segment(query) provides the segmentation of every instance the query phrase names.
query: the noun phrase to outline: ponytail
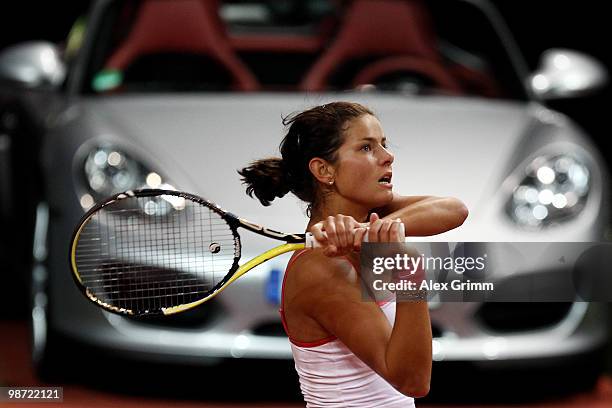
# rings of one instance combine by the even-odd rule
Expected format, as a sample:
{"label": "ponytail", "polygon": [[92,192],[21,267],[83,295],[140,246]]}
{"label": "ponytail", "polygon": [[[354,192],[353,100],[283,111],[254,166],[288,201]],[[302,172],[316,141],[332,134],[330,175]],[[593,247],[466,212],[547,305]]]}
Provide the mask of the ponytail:
{"label": "ponytail", "polygon": [[281,158],[268,158],[255,161],[238,172],[242,177],[242,181],[246,186],[246,193],[252,198],[254,194],[264,206],[269,206],[274,199],[283,197],[291,190],[286,169]]}

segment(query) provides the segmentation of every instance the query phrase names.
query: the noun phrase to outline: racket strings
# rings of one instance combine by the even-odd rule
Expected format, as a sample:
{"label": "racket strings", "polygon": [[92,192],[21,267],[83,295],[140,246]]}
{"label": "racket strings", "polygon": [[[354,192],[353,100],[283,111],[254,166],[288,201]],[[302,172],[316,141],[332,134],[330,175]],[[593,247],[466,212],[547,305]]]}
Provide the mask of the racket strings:
{"label": "racket strings", "polygon": [[177,204],[173,195],[172,200],[162,197],[131,197],[109,204],[92,216],[81,231],[76,249],[75,262],[83,285],[103,302],[116,307],[129,309],[138,314],[192,302],[206,296],[228,273],[234,263],[237,243],[233,230],[218,213],[203,205],[187,200]]}

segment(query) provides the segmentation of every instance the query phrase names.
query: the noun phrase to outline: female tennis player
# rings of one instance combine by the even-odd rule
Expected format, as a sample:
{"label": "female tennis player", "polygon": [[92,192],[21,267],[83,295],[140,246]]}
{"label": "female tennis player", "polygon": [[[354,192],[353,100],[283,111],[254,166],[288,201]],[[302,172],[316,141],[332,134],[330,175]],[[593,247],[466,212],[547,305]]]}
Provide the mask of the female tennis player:
{"label": "female tennis player", "polygon": [[429,390],[432,356],[432,337],[427,301],[385,302],[365,301],[362,294],[357,253],[366,234],[370,242],[397,242],[406,239],[401,234],[400,222],[405,225],[405,235],[418,236],[438,234],[461,225],[467,216],[467,208],[457,199],[420,196],[400,196],[392,191],[392,166],[395,156],[389,151],[380,122],[369,109],[357,103],[335,102],[313,108],[283,119],[288,131],[280,146],[282,158],[262,159],[239,171],[250,195],[255,195],[266,207],[275,198],[291,192],[308,204],[309,222],[307,228],[323,245],[321,249],[296,251],[290,260],[285,273],[280,311],[285,329],[289,337],[302,392],[308,407],[409,407],[414,405],[413,398],[425,396]]}

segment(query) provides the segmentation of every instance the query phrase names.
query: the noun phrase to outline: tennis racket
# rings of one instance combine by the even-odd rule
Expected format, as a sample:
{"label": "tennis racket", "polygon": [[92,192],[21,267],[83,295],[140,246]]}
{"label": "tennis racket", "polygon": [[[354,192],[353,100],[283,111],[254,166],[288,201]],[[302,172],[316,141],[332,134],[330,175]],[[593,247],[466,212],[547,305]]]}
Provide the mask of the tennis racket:
{"label": "tennis racket", "polygon": [[[188,310],[205,302],[220,293],[231,283],[259,264],[289,251],[318,246],[311,234],[288,234],[268,229],[240,218],[195,195],[170,190],[148,189],[121,193],[97,204],[84,215],[72,237],[70,251],[70,263],[75,281],[86,298],[108,311],[124,315],[140,316],[158,314],[168,315]],[[239,228],[285,242],[240,265],[241,247]]]}

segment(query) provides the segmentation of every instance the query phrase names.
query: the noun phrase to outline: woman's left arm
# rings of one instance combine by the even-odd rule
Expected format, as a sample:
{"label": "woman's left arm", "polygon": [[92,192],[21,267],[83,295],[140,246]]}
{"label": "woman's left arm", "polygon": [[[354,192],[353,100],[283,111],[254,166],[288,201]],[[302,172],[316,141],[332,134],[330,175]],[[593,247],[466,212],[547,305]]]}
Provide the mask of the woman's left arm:
{"label": "woman's left arm", "polygon": [[424,236],[433,235],[445,232],[455,228],[463,224],[468,215],[468,210],[464,203],[457,199],[452,197],[418,196],[401,196],[394,193],[393,200],[388,205],[374,210],[382,218],[400,218],[403,222],[405,226],[405,231],[407,236]]}

